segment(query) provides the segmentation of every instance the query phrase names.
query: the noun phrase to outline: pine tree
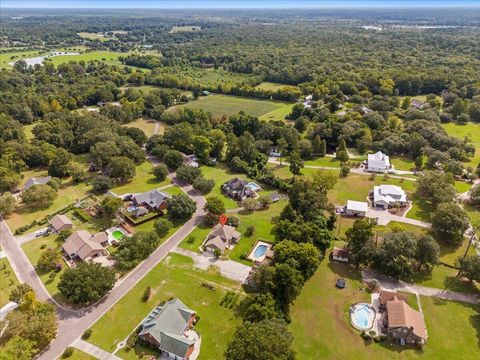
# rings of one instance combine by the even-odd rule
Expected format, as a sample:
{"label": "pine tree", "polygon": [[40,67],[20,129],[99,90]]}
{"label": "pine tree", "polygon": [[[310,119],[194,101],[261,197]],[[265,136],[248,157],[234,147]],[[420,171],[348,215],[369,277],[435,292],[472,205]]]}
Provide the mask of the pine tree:
{"label": "pine tree", "polygon": [[321,157],[325,157],[326,153],[326,141],[324,140],[322,140],[320,148],[319,156]]}
{"label": "pine tree", "polygon": [[314,139],[313,146],[313,151],[316,156],[320,155],[321,151],[321,146],[322,142],[319,135],[316,135]]}
{"label": "pine tree", "polygon": [[337,152],[342,151],[347,151],[346,143],[344,139],[342,139],[337,149]]}

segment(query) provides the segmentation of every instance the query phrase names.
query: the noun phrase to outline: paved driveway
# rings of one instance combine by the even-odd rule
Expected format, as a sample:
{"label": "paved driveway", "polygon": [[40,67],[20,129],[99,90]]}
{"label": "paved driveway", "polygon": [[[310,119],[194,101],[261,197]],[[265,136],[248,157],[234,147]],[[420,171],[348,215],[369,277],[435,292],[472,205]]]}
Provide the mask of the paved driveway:
{"label": "paved driveway", "polygon": [[370,218],[376,218],[379,225],[386,225],[392,221],[404,223],[424,228],[430,228],[432,224],[422,221],[401,216],[394,215],[386,210],[380,210],[369,208],[366,216]]}

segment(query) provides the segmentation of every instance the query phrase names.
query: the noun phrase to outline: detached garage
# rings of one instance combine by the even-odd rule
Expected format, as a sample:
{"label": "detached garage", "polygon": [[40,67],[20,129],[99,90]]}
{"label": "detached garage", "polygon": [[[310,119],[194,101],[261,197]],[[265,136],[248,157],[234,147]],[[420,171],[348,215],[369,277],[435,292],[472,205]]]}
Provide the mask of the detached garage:
{"label": "detached garage", "polygon": [[347,205],[345,209],[345,213],[347,216],[364,217],[366,216],[368,209],[368,204],[365,202],[363,202],[348,200]]}

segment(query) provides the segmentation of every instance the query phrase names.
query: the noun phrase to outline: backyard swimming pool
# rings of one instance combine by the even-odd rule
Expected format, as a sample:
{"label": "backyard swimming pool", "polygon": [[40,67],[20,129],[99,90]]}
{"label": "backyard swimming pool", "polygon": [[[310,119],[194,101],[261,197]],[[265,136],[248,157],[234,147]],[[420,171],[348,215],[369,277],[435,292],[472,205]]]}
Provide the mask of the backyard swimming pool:
{"label": "backyard swimming pool", "polygon": [[112,235],[116,240],[120,240],[124,235],[124,233],[123,232],[119,230],[116,230],[112,232]]}
{"label": "backyard swimming pool", "polygon": [[257,262],[262,262],[266,257],[268,250],[272,249],[272,244],[267,242],[262,241],[258,240],[260,241],[257,241],[253,248],[248,257],[249,260]]}
{"label": "backyard swimming pool", "polygon": [[262,244],[262,245],[257,246],[257,247],[254,252],[254,254],[253,254],[255,258],[259,258],[265,255],[265,254],[267,250],[267,246]]}
{"label": "backyard swimming pool", "polygon": [[352,325],[356,328],[360,330],[367,330],[372,328],[375,315],[375,311],[371,305],[367,303],[357,303],[351,307],[350,312],[350,317]]}

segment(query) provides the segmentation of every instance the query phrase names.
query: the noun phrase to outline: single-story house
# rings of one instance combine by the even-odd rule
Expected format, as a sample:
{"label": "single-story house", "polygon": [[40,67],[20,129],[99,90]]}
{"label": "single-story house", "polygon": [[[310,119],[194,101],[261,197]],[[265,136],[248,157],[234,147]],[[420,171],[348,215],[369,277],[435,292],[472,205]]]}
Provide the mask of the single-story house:
{"label": "single-story house", "polygon": [[280,194],[277,192],[273,192],[271,193],[270,193],[269,197],[271,198],[272,202],[276,202],[280,201],[281,197],[280,199]]}
{"label": "single-story house", "polygon": [[386,302],[386,310],[384,320],[384,324],[387,333],[390,338],[397,341],[402,345],[409,344],[424,344],[428,338],[425,323],[421,313],[413,309],[404,301],[394,297],[394,299]]}
{"label": "single-story house", "polygon": [[365,217],[367,213],[368,209],[368,204],[369,203],[356,201],[348,200],[345,209],[345,214],[348,216]]}
{"label": "single-story house", "polygon": [[31,187],[35,185],[45,185],[49,182],[51,181],[52,177],[50,176],[46,176],[44,177],[39,177],[37,178],[33,177],[28,180],[25,184],[22,190],[24,191]]}
{"label": "single-story house", "polygon": [[372,172],[382,173],[387,172],[394,172],[394,166],[390,164],[389,156],[385,154],[384,154],[380,151],[376,152],[378,153],[372,154],[368,154],[367,167],[367,171]]}
{"label": "single-story house", "polygon": [[141,339],[158,348],[162,355],[178,360],[188,360],[194,349],[195,341],[188,337],[187,333],[196,321],[196,311],[189,309],[180,299],[172,299],[163,305],[155,307],[140,325],[141,329],[138,335]]}
{"label": "single-story house", "polygon": [[379,311],[381,311],[382,312],[386,310],[387,303],[396,299],[399,300],[404,301],[406,302],[408,298],[407,295],[395,292],[385,290],[381,289],[379,293]]}
{"label": "single-story house", "polygon": [[229,246],[236,244],[242,235],[236,231],[235,227],[230,226],[226,225],[217,224],[213,229],[207,236],[204,243],[204,247],[208,250],[213,252],[213,251],[218,249],[222,252]]}
{"label": "single-story house", "polygon": [[73,228],[73,224],[72,221],[65,215],[59,214],[52,217],[49,221],[53,229],[57,232],[59,232]]}
{"label": "single-story house", "polygon": [[139,206],[132,212],[130,213],[136,218],[138,218],[145,215],[149,212],[147,208],[143,206]]}
{"label": "single-story house", "polygon": [[405,206],[407,203],[407,197],[405,191],[401,187],[394,185],[380,185],[378,186],[374,186],[373,195],[373,207],[387,208],[395,206],[398,204],[401,206]]}
{"label": "single-story house", "polygon": [[248,187],[248,182],[238,178],[234,178],[230,180],[223,184],[223,191],[231,197],[236,200],[242,201],[249,197],[254,196],[255,192]]}
{"label": "single-story house", "polygon": [[66,240],[62,247],[63,250],[70,259],[78,258],[82,261],[107,254],[105,247],[109,245],[107,233],[103,231],[93,235],[86,230],[80,230],[75,232],[70,236]]}
{"label": "single-story house", "polygon": [[167,205],[167,200],[170,196],[156,189],[142,193],[132,195],[132,200],[137,207],[143,206],[149,210],[153,210],[160,211],[166,209]]}
{"label": "single-story house", "polygon": [[342,262],[349,262],[350,255],[348,250],[346,249],[334,247],[330,254],[330,259]]}

